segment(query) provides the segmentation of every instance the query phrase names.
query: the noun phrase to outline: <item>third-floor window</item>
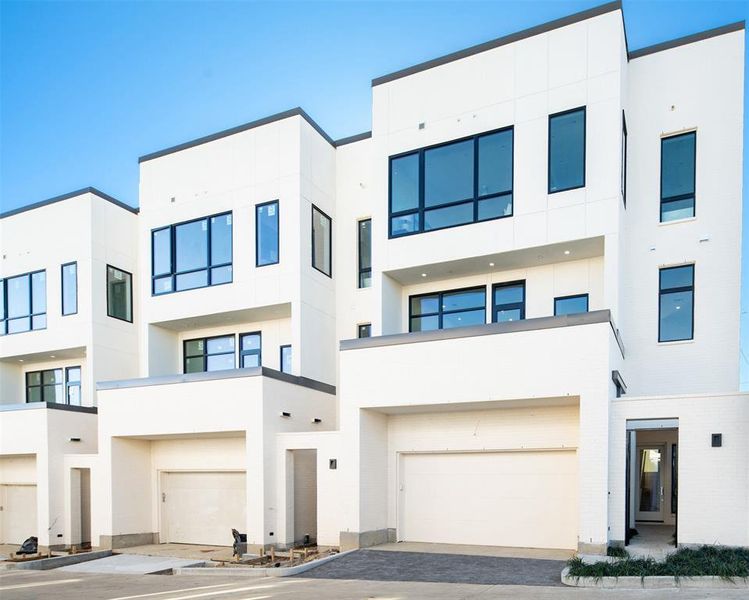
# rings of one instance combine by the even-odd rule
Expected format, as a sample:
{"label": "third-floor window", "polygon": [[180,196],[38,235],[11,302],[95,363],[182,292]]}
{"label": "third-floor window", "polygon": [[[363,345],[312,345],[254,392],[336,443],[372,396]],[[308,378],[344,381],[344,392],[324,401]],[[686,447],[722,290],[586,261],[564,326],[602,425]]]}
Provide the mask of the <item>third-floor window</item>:
{"label": "third-floor window", "polygon": [[696,151],[696,132],[690,132],[683,134],[666,137],[661,139],[661,188],[660,221],[664,222],[693,217],[695,216],[695,173]]}
{"label": "third-floor window", "polygon": [[0,335],[18,333],[32,330],[45,329],[47,324],[46,307],[46,271],[42,270],[31,273],[0,279]]}
{"label": "third-floor window", "polygon": [[396,237],[488,220],[511,216],[513,212],[513,127],[499,130],[391,157],[390,162],[390,237]]}
{"label": "third-floor window", "polygon": [[152,231],[152,293],[156,295],[232,282],[232,214],[229,212],[169,226]]}
{"label": "third-floor window", "polygon": [[579,188],[585,186],[586,124],[586,111],[584,106],[549,116],[548,167],[548,194]]}

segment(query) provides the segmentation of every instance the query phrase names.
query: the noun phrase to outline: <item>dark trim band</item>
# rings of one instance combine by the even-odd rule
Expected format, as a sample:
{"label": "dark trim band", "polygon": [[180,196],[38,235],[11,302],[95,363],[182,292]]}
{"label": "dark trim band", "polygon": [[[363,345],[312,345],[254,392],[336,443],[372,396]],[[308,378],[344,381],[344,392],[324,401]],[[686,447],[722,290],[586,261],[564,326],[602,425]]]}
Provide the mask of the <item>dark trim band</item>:
{"label": "dark trim band", "polygon": [[368,131],[362,133],[338,139],[334,141],[334,146],[338,147],[352,143],[371,138],[372,136],[372,131]]}
{"label": "dark trim band", "polygon": [[52,204],[89,193],[109,202],[134,214],[138,214],[139,210],[106,194],[91,186],[80,189],[21,207],[0,213],[0,219],[8,217]]}
{"label": "dark trim band", "polygon": [[629,52],[628,57],[630,60],[662,51],[723,35],[729,33],[745,29],[745,21],[740,21],[734,23],[674,39]]}

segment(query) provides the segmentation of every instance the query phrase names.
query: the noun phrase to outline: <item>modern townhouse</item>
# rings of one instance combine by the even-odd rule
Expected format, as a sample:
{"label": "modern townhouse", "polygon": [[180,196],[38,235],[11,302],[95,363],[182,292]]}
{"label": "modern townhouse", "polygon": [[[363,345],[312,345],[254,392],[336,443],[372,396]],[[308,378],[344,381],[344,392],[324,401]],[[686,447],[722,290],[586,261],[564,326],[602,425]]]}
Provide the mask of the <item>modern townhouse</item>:
{"label": "modern townhouse", "polygon": [[0,437],[0,541],[19,542],[33,534],[43,546],[60,546],[91,541],[88,519],[67,522],[73,501],[75,515],[88,514],[89,466],[64,469],[65,456],[97,453],[96,381],[137,375],[137,298],[133,292],[136,265],[136,210],[91,187],[0,215]]}
{"label": "modern townhouse", "polygon": [[[132,276],[135,309],[126,344],[103,330],[108,348],[137,344],[120,371],[85,372],[82,393],[98,405],[97,441],[77,456],[69,446],[58,450],[55,477],[64,482],[64,540],[75,540],[83,528],[95,544],[114,547],[160,542],[230,544],[232,527],[246,532],[250,549],[307,541],[350,549],[392,540],[601,551],[634,542],[646,531],[664,543],[749,545],[749,395],[739,392],[739,331],[744,45],[743,22],[636,51],[628,49],[620,3],[614,2],[372,80],[372,132],[334,141],[300,108],[140,157],[140,213],[132,221],[132,263],[111,263]],[[3,345],[3,395],[37,394],[21,377],[31,352],[49,370],[48,351],[26,333],[27,355]],[[6,287],[16,273],[33,273],[59,254],[45,237],[42,260],[2,271]],[[34,462],[3,446],[3,483]],[[3,239],[4,254],[23,254],[33,237]],[[90,472],[90,510],[82,508],[79,477]],[[3,219],[3,227],[25,214],[31,224],[58,204]]]}

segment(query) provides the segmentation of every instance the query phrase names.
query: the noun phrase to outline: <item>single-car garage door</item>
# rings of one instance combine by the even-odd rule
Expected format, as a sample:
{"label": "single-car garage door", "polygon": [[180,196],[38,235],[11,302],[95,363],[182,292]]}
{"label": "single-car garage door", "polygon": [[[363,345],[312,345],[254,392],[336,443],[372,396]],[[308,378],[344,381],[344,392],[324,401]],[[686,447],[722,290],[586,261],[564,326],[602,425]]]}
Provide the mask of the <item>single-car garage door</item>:
{"label": "single-car garage door", "polygon": [[30,536],[38,536],[37,527],[37,486],[32,484],[1,484],[0,489],[0,542],[10,544],[20,544]]}
{"label": "single-car garage door", "polygon": [[577,548],[578,496],[577,456],[574,450],[559,451],[531,451],[424,454],[401,454],[398,539],[405,541],[523,547],[572,549]]}
{"label": "single-car garage door", "polygon": [[246,530],[246,505],[245,472],[163,472],[162,477],[162,495],[161,499],[162,515],[161,542],[215,545],[231,545],[233,541],[230,529],[235,528],[242,532]]}

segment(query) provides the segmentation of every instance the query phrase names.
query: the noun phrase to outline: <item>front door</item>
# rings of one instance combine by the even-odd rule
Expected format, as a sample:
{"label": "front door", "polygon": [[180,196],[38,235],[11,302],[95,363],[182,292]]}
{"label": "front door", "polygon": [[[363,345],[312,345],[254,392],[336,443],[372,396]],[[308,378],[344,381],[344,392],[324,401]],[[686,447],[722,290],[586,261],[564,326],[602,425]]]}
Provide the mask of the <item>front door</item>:
{"label": "front door", "polygon": [[641,521],[664,521],[664,463],[666,456],[665,445],[649,445],[647,446],[638,446],[638,486],[636,520]]}

